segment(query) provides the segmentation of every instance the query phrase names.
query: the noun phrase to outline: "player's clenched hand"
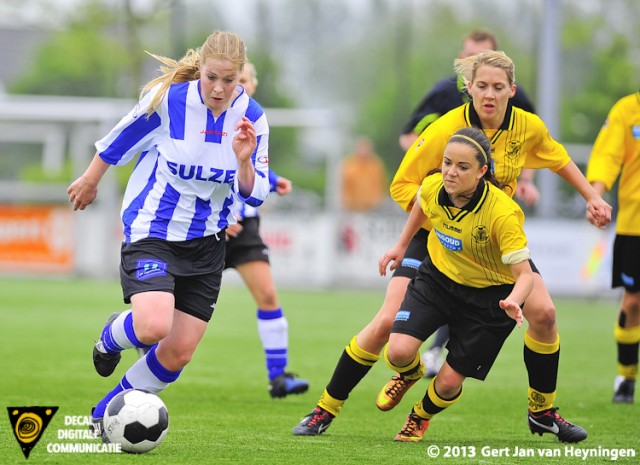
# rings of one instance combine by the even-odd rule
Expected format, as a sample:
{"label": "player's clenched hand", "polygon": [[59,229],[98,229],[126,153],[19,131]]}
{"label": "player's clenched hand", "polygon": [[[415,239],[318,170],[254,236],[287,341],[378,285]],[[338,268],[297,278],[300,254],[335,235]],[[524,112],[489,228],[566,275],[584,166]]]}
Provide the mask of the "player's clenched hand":
{"label": "player's clenched hand", "polygon": [[612,207],[601,197],[597,197],[593,199],[590,199],[587,203],[587,209],[586,218],[593,225],[602,229],[611,221],[612,213]]}
{"label": "player's clenched hand", "polygon": [[225,230],[226,241],[227,239],[228,241],[230,237],[236,237],[242,232],[243,228],[243,226],[239,223],[234,223],[236,224],[229,225]]}
{"label": "player's clenched hand", "polygon": [[73,210],[83,210],[94,201],[97,196],[98,188],[96,183],[90,182],[83,175],[77,179],[68,187],[67,192],[69,195],[69,202],[73,204]]}
{"label": "player's clenched hand", "polygon": [[393,262],[390,267],[391,271],[395,270],[401,262],[403,258],[406,247],[403,247],[397,244],[390,249],[380,258],[379,263],[379,272],[381,276],[386,276],[386,270],[389,263]]}
{"label": "player's clenched hand", "polygon": [[278,176],[276,182],[276,193],[280,195],[285,195],[289,194],[292,190],[292,181],[287,178],[281,177],[283,176]]}
{"label": "player's clenched hand", "polygon": [[525,202],[525,205],[532,206],[538,203],[539,199],[539,192],[537,188],[533,183],[529,181],[530,182],[521,182],[517,184],[516,190],[516,194],[517,198]]}
{"label": "player's clenched hand", "polygon": [[518,327],[521,327],[523,320],[523,314],[520,306],[517,302],[510,300],[499,300],[499,306],[506,312],[508,316],[516,321]]}

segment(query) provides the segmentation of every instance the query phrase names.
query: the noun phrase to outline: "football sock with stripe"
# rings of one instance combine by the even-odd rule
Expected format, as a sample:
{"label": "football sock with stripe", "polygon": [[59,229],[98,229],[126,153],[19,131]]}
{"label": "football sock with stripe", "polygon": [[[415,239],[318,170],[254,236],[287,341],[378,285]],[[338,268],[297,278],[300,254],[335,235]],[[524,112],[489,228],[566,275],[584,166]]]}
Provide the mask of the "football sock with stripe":
{"label": "football sock with stripe", "polygon": [[387,352],[388,346],[385,346],[384,354],[384,358],[386,363],[388,367],[397,372],[401,374],[407,379],[412,381],[416,380],[420,378],[424,375],[424,365],[421,361],[419,352],[416,352],[414,359],[406,366],[397,366],[392,363],[388,358]]}
{"label": "football sock with stripe", "polygon": [[626,327],[626,314],[620,310],[619,318],[615,327],[614,335],[617,345],[617,352],[618,374],[629,380],[636,380],[638,373],[639,350],[640,344],[640,326],[630,327]]}
{"label": "football sock with stripe", "polygon": [[[361,348],[357,343],[357,336],[354,336],[343,352],[335,368],[331,379],[326,388],[325,393],[318,404],[320,406],[331,413],[337,416],[342,405],[337,406],[334,401],[338,401],[344,403],[353,389],[369,371],[374,364],[380,359],[379,355],[371,353]],[[322,401],[325,397],[333,401]]]}
{"label": "football sock with stripe", "polygon": [[288,362],[288,323],[281,308],[274,310],[269,310],[257,309],[257,317],[258,333],[264,349],[269,380],[271,380],[284,373]]}
{"label": "football sock with stripe", "polygon": [[444,399],[436,392],[435,383],[437,376],[431,380],[424,398],[413,406],[413,411],[422,418],[426,419],[430,419],[435,415],[454,404],[460,399],[462,392],[462,386],[459,391],[452,399]]}
{"label": "football sock with stripe", "polygon": [[154,346],[145,356],[139,359],[131,366],[117,386],[98,402],[93,413],[93,418],[100,418],[104,416],[104,412],[110,400],[123,390],[135,388],[145,390],[156,394],[164,390],[167,386],[178,378],[182,370],[175,372],[169,370],[162,366],[156,356],[156,352],[157,346]]}
{"label": "football sock with stripe", "polygon": [[560,337],[558,333],[555,343],[544,343],[534,340],[527,330],[524,337],[524,348],[523,355],[528,374],[529,381],[528,398],[529,409],[533,412],[540,412],[548,409],[552,407],[556,397],[556,389],[560,348]]}
{"label": "football sock with stripe", "polygon": [[133,314],[132,310],[126,310],[118,315],[115,320],[108,325],[104,327],[97,347],[101,352],[113,354],[132,348],[148,348],[152,346],[140,342],[135,334],[133,322]]}

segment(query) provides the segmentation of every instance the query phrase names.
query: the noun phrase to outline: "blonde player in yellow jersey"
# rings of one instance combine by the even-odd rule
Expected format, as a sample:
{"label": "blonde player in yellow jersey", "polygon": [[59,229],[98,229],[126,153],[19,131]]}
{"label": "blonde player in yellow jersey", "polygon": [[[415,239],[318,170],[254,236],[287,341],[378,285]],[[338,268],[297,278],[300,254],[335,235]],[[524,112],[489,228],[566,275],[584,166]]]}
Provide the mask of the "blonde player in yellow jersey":
{"label": "blonde player in yellow jersey", "polygon": [[617,403],[633,403],[638,368],[640,337],[640,143],[640,91],[622,98],[611,108],[606,120],[595,141],[587,169],[587,178],[598,192],[602,193],[611,189],[618,178],[618,201],[619,209],[616,221],[616,235],[613,248],[612,288],[624,287],[621,305],[614,333],[617,346],[618,375],[615,380],[613,401]]}
{"label": "blonde player in yellow jersey", "polygon": [[394,321],[384,358],[390,368],[402,374],[417,371],[420,364],[419,346],[443,324],[449,324],[448,358],[428,387],[423,398],[414,405],[403,428],[395,437],[395,441],[420,442],[432,417],[460,399],[464,379],[469,376],[484,381],[504,342],[516,324],[521,325],[523,321],[521,306],[533,288],[534,276],[529,262],[530,254],[523,228],[524,214],[518,205],[505,193],[491,171],[490,144],[486,136],[477,128],[462,128],[451,136],[444,150],[441,173],[427,176],[423,181],[409,216],[397,243],[379,259],[379,272],[384,276],[388,265],[392,271],[399,265],[412,238],[428,218],[432,227],[428,240],[428,254],[410,284]]}
{"label": "blonde player in yellow jersey", "polygon": [[[515,67],[508,56],[498,51],[490,51],[455,61],[457,72],[465,79],[472,102],[452,110],[432,123],[409,148],[391,185],[391,195],[406,211],[410,211],[423,178],[433,169],[440,167],[446,143],[455,132],[464,127],[479,127],[490,138],[494,157],[495,176],[510,196],[515,192],[517,178],[522,168],[549,168],[560,175],[576,188],[586,200],[589,220],[598,227],[604,227],[611,219],[611,208],[587,181],[561,144],[554,140],[539,117],[510,105],[509,100],[515,93]],[[351,391],[379,359],[381,350],[387,342],[394,319],[412,276],[426,256],[427,228],[420,229],[410,244],[403,260],[388,283],[385,298],[376,315],[347,345],[317,405],[293,430],[294,435],[318,435],[325,431],[340,412]],[[528,421],[531,432],[555,434],[560,440],[577,442],[586,438],[586,430],[562,418],[554,407],[559,357],[559,345],[554,304],[539,274],[534,272],[534,287],[523,311],[529,325],[524,337],[524,358],[529,376],[529,402]],[[390,410],[398,404],[407,390],[424,375],[424,364],[419,364],[416,373],[397,374],[380,392],[376,404],[382,410]]]}

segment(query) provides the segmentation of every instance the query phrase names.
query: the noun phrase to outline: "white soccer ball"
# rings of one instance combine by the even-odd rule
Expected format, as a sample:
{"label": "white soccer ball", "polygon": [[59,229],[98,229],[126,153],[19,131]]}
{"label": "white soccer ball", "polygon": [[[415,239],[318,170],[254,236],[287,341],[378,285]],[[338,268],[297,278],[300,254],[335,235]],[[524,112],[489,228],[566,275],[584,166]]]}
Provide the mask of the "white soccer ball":
{"label": "white soccer ball", "polygon": [[146,453],[159,445],[167,434],[169,421],[167,408],[162,400],[155,394],[143,390],[129,389],[117,394],[109,403],[106,408],[103,420],[104,433],[108,442],[121,444],[122,451],[133,453]]}

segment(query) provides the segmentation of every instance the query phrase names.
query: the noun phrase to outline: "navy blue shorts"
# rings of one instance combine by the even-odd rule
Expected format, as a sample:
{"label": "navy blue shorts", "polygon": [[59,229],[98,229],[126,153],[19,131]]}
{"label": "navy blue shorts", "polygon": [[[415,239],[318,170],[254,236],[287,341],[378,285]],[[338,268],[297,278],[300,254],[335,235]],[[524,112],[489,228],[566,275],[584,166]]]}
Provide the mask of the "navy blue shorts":
{"label": "navy blue shorts", "polygon": [[153,291],[163,291],[172,293],[175,298],[175,308],[202,320],[208,322],[212,316],[219,294],[224,261],[225,248],[224,231],[214,235],[186,241],[174,242],[152,238],[148,238],[132,243],[123,243],[121,247],[121,258],[120,275],[123,292],[124,302],[130,304],[131,296],[142,292]]}

